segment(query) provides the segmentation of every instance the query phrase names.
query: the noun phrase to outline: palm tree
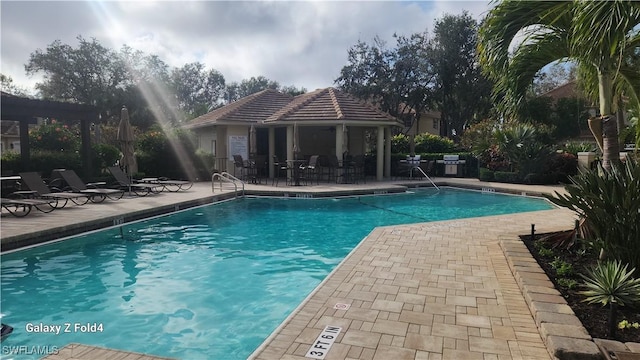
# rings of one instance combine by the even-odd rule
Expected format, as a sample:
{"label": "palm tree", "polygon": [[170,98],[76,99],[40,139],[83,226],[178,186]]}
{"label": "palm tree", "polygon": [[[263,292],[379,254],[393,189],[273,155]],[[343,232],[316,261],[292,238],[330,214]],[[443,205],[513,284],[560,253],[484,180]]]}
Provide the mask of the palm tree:
{"label": "palm tree", "polygon": [[[627,0],[601,1],[578,0],[557,2],[505,0],[490,10],[479,30],[479,48],[480,62],[488,76],[495,81],[494,95],[505,112],[513,114],[524,105],[524,99],[536,73],[546,65],[555,61],[575,61],[583,76],[597,78],[600,118],[592,119],[594,124],[601,122],[601,126],[592,126],[592,132],[603,152],[603,165],[607,170],[618,157],[619,147],[614,98],[615,89],[624,89],[633,102],[637,104],[640,93],[640,70],[631,66],[628,56],[640,47],[640,3]],[[523,35],[523,41],[511,51],[512,41]]]}

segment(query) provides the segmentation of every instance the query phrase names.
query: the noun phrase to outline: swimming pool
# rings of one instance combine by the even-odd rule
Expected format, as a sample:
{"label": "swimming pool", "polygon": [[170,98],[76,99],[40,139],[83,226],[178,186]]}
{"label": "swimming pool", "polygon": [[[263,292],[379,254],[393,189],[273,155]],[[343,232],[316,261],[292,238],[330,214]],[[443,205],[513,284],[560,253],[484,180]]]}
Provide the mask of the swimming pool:
{"label": "swimming pool", "polygon": [[[3,358],[29,359],[42,357],[42,353],[8,355],[21,347],[51,349],[74,342],[187,359],[245,359],[367,234],[376,226],[551,209],[551,205],[543,200],[515,196],[448,189],[439,192],[430,189],[416,191],[412,194],[312,200],[248,198],[202,207],[69,239],[65,241],[3,255],[1,267],[2,322],[12,325],[16,330],[2,343]],[[59,334],[37,332],[28,324],[61,326]]]}

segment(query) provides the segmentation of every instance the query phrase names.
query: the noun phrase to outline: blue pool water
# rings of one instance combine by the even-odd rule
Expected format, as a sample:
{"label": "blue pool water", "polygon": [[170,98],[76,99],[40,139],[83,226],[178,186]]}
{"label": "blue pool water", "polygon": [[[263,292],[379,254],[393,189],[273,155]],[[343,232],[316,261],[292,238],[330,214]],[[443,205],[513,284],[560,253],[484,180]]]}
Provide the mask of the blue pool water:
{"label": "blue pool water", "polygon": [[[1,255],[1,322],[15,327],[14,333],[2,342],[2,359],[40,359],[42,353],[75,342],[186,359],[245,359],[367,234],[376,226],[481,216],[548,209],[553,207],[544,200],[450,189],[440,190],[419,190],[412,194],[312,200],[248,198],[192,209],[178,213],[72,238],[65,241]],[[30,325],[61,325],[61,334],[35,332]]]}

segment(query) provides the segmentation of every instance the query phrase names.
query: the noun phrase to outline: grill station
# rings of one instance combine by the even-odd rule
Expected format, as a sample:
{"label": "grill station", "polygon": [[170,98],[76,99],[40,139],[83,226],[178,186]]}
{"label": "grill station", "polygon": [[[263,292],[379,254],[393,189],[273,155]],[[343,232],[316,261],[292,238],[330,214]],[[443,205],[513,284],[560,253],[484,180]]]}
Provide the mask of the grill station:
{"label": "grill station", "polygon": [[463,176],[463,166],[466,162],[466,160],[460,160],[459,155],[455,154],[450,155],[443,155],[443,160],[437,160],[436,163],[444,165],[444,176]]}

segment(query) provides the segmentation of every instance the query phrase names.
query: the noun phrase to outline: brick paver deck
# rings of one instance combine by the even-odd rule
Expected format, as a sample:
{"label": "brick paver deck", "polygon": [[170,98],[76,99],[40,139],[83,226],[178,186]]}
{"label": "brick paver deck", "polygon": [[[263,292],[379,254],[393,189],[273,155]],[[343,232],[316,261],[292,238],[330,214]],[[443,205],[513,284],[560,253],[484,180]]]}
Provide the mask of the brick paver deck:
{"label": "brick paver deck", "polygon": [[[550,357],[529,309],[499,245],[501,238],[514,238],[529,231],[532,222],[540,232],[563,230],[571,227],[574,218],[571,212],[561,209],[520,214],[377,228],[350,255],[254,355],[254,359],[303,359],[323,328],[329,325],[343,328],[325,359],[546,359]],[[336,303],[351,305],[348,310],[334,310]]]}

